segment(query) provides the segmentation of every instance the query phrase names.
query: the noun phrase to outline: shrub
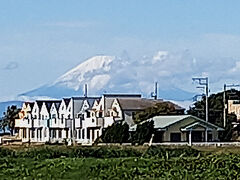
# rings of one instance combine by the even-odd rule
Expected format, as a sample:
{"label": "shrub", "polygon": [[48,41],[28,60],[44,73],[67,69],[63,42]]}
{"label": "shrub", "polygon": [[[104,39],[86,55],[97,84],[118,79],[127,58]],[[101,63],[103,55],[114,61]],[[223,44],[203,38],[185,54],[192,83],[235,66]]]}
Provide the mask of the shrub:
{"label": "shrub", "polygon": [[131,141],[134,144],[138,143],[136,144],[142,145],[146,142],[149,142],[151,138],[154,131],[154,122],[152,121],[148,121],[142,124],[138,124],[135,132],[133,133]]}
{"label": "shrub", "polygon": [[106,129],[103,133],[101,137],[102,141],[102,142],[107,143],[124,143],[128,142],[129,136],[129,127],[127,123],[122,124],[122,122],[117,122],[107,128]]}

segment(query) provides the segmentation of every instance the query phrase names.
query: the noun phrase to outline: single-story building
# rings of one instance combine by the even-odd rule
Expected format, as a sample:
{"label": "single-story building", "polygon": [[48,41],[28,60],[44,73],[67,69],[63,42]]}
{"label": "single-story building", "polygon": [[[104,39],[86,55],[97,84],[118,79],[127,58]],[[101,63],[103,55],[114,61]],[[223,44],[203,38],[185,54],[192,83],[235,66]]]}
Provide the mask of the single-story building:
{"label": "single-story building", "polygon": [[[205,141],[206,131],[207,133],[207,139],[212,142],[215,141],[219,141],[218,134],[219,131],[224,131],[224,129],[213,124],[205,121],[197,117],[190,115],[167,115],[165,116],[156,116],[152,118],[147,120],[148,121],[154,121],[154,135],[153,142],[157,143],[166,142],[187,142],[191,143],[194,142],[203,142]],[[138,125],[135,125],[130,128],[130,131],[135,131],[137,126]]]}

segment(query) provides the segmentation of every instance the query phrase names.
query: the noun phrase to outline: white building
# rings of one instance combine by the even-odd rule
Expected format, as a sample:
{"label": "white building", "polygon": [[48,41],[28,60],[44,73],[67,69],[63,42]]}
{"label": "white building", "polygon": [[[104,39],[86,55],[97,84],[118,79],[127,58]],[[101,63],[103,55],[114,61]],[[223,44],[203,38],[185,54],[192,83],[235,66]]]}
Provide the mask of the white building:
{"label": "white building", "polygon": [[[117,121],[125,121],[130,126],[134,125],[133,119],[136,112],[141,111],[149,107],[151,107],[164,101],[160,100],[144,99],[139,94],[105,94],[101,97],[79,97],[65,98],[61,100],[37,101],[34,103],[24,103],[20,115],[20,119],[16,119],[16,128],[19,132],[18,135],[22,140],[24,142],[31,142],[44,143],[48,142],[53,143],[57,142],[61,143],[65,141],[71,141],[82,144],[91,144],[102,135],[103,130]],[[176,110],[183,113],[184,109],[174,104]]]}

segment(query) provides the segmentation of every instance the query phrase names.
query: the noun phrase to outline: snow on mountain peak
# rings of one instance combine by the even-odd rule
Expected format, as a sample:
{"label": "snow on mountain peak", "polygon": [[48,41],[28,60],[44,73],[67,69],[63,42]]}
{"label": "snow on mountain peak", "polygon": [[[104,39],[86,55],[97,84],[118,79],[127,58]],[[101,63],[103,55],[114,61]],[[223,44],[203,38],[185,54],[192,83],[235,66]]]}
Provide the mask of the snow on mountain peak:
{"label": "snow on mountain peak", "polygon": [[[110,71],[111,67],[111,63],[116,59],[115,56],[95,56],[85,61],[63,75],[54,82],[54,85],[59,85],[66,86],[69,88],[75,89],[76,91],[80,89],[82,85],[83,84],[88,82],[95,76],[100,77],[102,76],[107,78],[104,78],[108,81],[110,79],[106,77],[106,75],[105,74]],[[94,83],[89,85],[94,89],[94,85],[96,85],[95,81],[92,82]],[[107,83],[106,81],[104,84]],[[99,78],[94,78],[97,79]]]}

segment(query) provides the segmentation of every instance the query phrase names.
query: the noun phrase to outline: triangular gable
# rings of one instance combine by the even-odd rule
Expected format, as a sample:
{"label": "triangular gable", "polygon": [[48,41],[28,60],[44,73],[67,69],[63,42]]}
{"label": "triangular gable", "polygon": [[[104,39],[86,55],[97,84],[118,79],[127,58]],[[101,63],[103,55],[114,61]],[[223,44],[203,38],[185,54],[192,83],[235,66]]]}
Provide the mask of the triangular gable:
{"label": "triangular gable", "polygon": [[209,125],[206,123],[205,124],[201,122],[196,122],[194,123],[193,123],[183,128],[181,128],[181,131],[188,131],[196,129],[199,127],[201,127],[205,129],[211,130],[215,129],[213,126]]}
{"label": "triangular gable", "polygon": [[99,101],[97,100],[95,100],[93,105],[92,109],[97,109],[99,104]]}

